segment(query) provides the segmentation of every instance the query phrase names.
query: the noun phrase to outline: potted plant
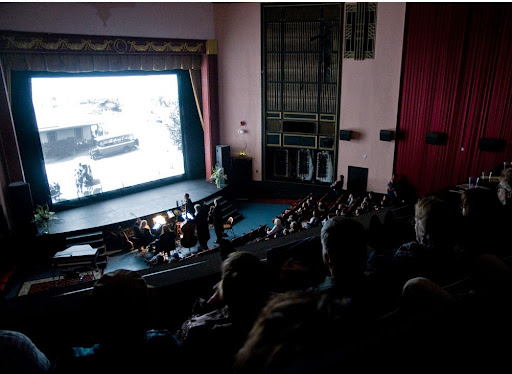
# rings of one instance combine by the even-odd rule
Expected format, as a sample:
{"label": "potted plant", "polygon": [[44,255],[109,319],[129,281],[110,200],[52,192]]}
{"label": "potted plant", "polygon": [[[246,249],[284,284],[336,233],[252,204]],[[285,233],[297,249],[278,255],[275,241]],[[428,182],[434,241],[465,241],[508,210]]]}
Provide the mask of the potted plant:
{"label": "potted plant", "polygon": [[227,176],[223,173],[223,169],[220,165],[216,164],[214,168],[212,170],[212,174],[210,178],[211,180],[215,181],[217,188],[220,188],[221,180],[223,179],[227,179]]}
{"label": "potted plant", "polygon": [[49,221],[57,219],[56,213],[51,211],[50,210],[48,204],[44,205],[46,206],[37,205],[37,206],[34,212],[34,218],[33,222],[34,222],[45,231],[42,232],[50,234],[49,233]]}

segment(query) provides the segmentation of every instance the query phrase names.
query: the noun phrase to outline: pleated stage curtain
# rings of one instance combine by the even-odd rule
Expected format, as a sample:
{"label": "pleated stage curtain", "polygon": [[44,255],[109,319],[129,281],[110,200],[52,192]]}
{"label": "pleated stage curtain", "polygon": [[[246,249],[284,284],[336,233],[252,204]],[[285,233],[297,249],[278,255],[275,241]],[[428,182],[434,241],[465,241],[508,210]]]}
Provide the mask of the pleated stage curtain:
{"label": "pleated stage curtain", "polygon": [[[420,196],[426,195],[467,180],[471,176],[478,176],[506,161],[512,161],[512,102],[512,6],[508,4],[478,4],[408,3],[404,45],[398,131],[401,137],[397,142],[395,172],[413,185]],[[478,143],[481,137],[505,139],[506,143],[505,150],[498,152],[480,151]],[[446,134],[446,143],[439,145],[426,144],[426,132],[440,132]]]}

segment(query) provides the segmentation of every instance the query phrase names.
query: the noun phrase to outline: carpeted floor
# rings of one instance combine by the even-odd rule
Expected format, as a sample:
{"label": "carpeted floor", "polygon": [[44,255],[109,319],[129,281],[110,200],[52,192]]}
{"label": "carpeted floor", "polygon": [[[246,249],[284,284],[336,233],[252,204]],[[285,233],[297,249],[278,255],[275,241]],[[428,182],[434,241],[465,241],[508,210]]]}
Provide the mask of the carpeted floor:
{"label": "carpeted floor", "polygon": [[57,288],[95,280],[100,278],[101,274],[99,271],[93,271],[91,272],[76,274],[76,277],[72,277],[72,278],[61,276],[46,278],[24,282],[19,291],[18,292],[18,296],[28,295],[36,293],[46,291]]}

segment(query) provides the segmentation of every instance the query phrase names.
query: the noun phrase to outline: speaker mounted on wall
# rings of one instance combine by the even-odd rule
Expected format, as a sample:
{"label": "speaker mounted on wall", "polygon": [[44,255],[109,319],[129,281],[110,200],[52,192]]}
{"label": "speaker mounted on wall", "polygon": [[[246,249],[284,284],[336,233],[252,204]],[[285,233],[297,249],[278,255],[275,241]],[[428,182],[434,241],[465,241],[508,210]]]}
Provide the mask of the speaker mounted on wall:
{"label": "speaker mounted on wall", "polygon": [[483,138],[479,139],[479,147],[481,151],[496,152],[500,152],[504,150],[505,148],[506,143],[505,143],[504,139],[496,138]]}
{"label": "speaker mounted on wall", "polygon": [[383,141],[388,141],[388,142],[393,140],[393,138],[394,132],[390,130],[380,130],[380,140]]}
{"label": "speaker mounted on wall", "polygon": [[352,131],[350,130],[340,130],[340,140],[350,141],[352,137]]}
{"label": "speaker mounted on wall", "polygon": [[446,143],[446,136],[444,133],[438,132],[427,132],[426,137],[426,142],[427,144],[438,145],[442,145]]}

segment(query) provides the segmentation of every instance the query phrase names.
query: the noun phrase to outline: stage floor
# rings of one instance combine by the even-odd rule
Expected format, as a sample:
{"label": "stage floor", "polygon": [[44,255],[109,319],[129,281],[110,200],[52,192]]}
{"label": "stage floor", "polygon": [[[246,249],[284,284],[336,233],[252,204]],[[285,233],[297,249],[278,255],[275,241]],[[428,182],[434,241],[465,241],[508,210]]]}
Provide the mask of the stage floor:
{"label": "stage floor", "polygon": [[121,224],[139,217],[145,217],[176,208],[184,199],[184,194],[188,192],[193,202],[207,201],[216,196],[220,196],[224,188],[217,188],[215,183],[201,179],[181,182],[173,184],[96,203],[63,211],[57,213],[57,220],[50,221],[50,234],[57,234],[77,232],[95,229],[100,230],[105,227]]}

